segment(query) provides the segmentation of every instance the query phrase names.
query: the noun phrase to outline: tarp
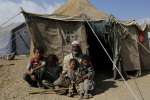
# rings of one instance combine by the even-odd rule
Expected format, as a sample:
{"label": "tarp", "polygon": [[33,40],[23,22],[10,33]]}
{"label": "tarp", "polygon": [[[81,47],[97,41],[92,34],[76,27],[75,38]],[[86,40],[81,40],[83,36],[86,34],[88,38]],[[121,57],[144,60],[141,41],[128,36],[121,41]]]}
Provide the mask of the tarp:
{"label": "tarp", "polygon": [[22,55],[29,54],[30,50],[30,43],[31,45],[30,41],[31,43],[30,33],[29,33],[25,24],[24,22],[23,24],[18,27],[14,29],[13,28],[13,32],[16,38],[15,39],[15,49],[16,55]]}
{"label": "tarp", "polygon": [[95,8],[96,7],[92,5],[89,1],[90,0],[69,0],[68,3],[67,3],[63,5],[55,11],[54,11],[53,15],[70,16],[75,16],[71,19],[79,18],[80,20],[84,20],[80,17],[86,15],[87,17],[87,19],[89,19],[93,21],[99,20],[103,20],[107,19],[109,15],[104,12],[99,10],[99,11]]}
{"label": "tarp", "polygon": [[[30,13],[30,15],[39,17],[49,19],[53,19],[67,21],[84,21],[83,17],[84,18],[85,16],[87,20],[95,21],[104,20],[108,19],[109,15],[104,12],[96,10],[96,8],[91,4],[90,4],[89,0],[69,0],[68,3],[64,4],[64,5],[57,9],[51,14],[38,14]],[[29,12],[28,13],[29,15]]]}
{"label": "tarp", "polygon": [[141,70],[140,60],[138,46],[138,42],[137,44],[138,38],[138,31],[136,27],[134,26],[128,26],[127,28],[129,33],[130,33],[129,37],[128,35],[127,38],[123,39],[122,40],[120,45],[122,46],[121,52],[123,67],[125,71],[140,70]]}
{"label": "tarp", "polygon": [[[71,42],[75,40],[79,40],[81,43],[81,45],[83,52],[86,52],[87,44],[86,39],[85,28],[82,22],[69,22],[53,20],[42,19],[37,17],[25,15],[27,19],[27,20],[33,43],[33,46],[43,48],[45,52],[45,56],[48,56],[50,54],[56,54],[59,58],[61,63],[63,59],[63,58],[66,54],[70,52],[70,46]],[[33,50],[33,47],[32,48]]]}
{"label": "tarp", "polygon": [[[27,34],[27,29],[23,29],[26,27],[24,26],[24,28],[19,26],[23,25],[22,23],[13,23],[9,25],[1,28],[0,31],[0,56],[11,55],[13,53],[18,54],[16,55],[21,55],[29,53],[30,47],[30,37],[28,33]],[[17,29],[15,28],[19,27],[21,28]],[[26,45],[28,45],[29,48],[28,49]],[[12,30],[16,29],[15,31]],[[25,32],[26,30],[26,34]]]}

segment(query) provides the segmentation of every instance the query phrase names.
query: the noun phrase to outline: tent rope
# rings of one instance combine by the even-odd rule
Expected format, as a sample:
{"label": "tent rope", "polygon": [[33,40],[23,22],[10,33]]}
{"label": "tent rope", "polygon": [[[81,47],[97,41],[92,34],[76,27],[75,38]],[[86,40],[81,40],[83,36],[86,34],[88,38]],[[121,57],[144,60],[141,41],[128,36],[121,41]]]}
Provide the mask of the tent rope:
{"label": "tent rope", "polygon": [[145,100],[140,88],[139,87],[138,83],[137,82],[136,78],[133,79],[138,90],[142,99],[143,100]]}
{"label": "tent rope", "polygon": [[98,37],[96,33],[90,24],[87,20],[85,20],[89,26],[93,33],[96,38],[105,52],[109,58],[112,63],[114,67],[118,72],[123,80],[126,86],[131,93],[132,95],[135,99],[136,100],[140,100],[138,98],[133,91],[131,87],[126,81],[122,74],[117,67],[113,61],[111,57],[104,46],[101,41]]}
{"label": "tent rope", "polygon": [[6,24],[10,21],[17,17],[17,16],[21,14],[21,12],[20,12],[15,15],[11,17],[1,24],[0,26],[2,26]]}

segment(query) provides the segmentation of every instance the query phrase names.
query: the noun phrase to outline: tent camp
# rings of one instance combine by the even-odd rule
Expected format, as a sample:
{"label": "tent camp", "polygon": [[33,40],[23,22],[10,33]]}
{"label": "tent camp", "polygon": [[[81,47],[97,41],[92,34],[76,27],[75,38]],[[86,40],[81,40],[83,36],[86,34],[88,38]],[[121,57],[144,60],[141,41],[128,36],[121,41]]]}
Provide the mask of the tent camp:
{"label": "tent camp", "polygon": [[[29,53],[29,51],[30,49],[26,47],[25,43],[27,43],[27,46],[28,44],[30,48],[30,41],[29,34],[23,32],[22,30],[27,31],[27,30],[28,29],[23,29],[23,27],[25,28],[25,24],[23,23],[13,23],[9,25],[1,28],[0,31],[0,57],[4,58],[11,59],[11,58],[14,54],[21,55]],[[24,40],[21,38],[22,36],[24,39]]]}
{"label": "tent camp", "polygon": [[112,63],[104,51],[104,50],[97,39],[96,36],[98,37],[106,49],[116,65],[120,68],[122,68],[126,71],[141,71],[141,62],[139,52],[138,43],[138,39],[139,31],[141,30],[135,21],[119,21],[114,17],[101,11],[96,10],[94,6],[90,4],[89,0],[69,0],[68,2],[59,8],[52,14],[35,14],[24,11],[23,12],[24,15],[30,32],[31,32],[32,44],[33,42],[32,48],[33,50],[33,47],[39,47],[44,48],[45,52],[45,56],[47,56],[52,53],[57,55],[59,58],[61,63],[66,54],[70,52],[70,45],[73,40],[79,40],[81,43],[82,51],[89,54],[91,58],[93,65],[96,69],[104,70],[104,69],[108,70],[112,70],[113,69],[113,65]]}

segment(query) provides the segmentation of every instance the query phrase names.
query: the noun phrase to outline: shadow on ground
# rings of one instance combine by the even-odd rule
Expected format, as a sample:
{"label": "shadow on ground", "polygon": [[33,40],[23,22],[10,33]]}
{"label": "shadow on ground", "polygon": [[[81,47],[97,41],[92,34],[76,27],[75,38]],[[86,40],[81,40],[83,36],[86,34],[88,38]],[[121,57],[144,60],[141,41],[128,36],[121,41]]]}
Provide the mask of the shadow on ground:
{"label": "shadow on ground", "polygon": [[150,70],[142,70],[140,78],[141,77],[143,77],[150,74]]}
{"label": "shadow on ground", "polygon": [[98,72],[97,74],[96,72],[95,79],[95,90],[94,95],[97,95],[103,93],[111,88],[116,88],[117,86],[116,84],[115,86],[115,81],[113,79],[110,74],[107,74],[102,72]]}

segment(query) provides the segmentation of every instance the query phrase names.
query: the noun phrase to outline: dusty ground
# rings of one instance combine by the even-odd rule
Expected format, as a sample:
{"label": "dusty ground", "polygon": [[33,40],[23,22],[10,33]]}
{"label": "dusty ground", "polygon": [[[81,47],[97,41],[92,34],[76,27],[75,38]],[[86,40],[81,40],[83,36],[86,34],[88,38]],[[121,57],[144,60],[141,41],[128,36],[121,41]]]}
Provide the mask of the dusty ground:
{"label": "dusty ground", "polygon": [[[37,89],[29,87],[27,83],[22,80],[22,74],[25,69],[25,68],[27,61],[27,57],[23,56],[24,57],[18,57],[14,60],[10,61],[2,60],[0,60],[0,100],[78,100],[78,97],[72,98],[71,98],[64,96],[53,94],[33,94],[35,95],[28,94],[32,91],[38,90]],[[100,74],[100,75],[96,77],[100,79],[95,83],[97,83],[96,94],[91,100],[135,100],[131,94],[127,89],[123,82],[124,81],[114,81],[110,79],[107,79],[107,77],[103,75],[105,74]],[[142,76],[136,80],[134,79],[129,80],[128,83],[131,87],[138,98],[138,100],[143,100],[140,94],[144,97],[144,100],[150,100],[150,80],[150,76],[149,72],[144,72]],[[140,88],[141,93],[138,91]],[[137,88],[136,83],[136,81],[138,86]]]}

